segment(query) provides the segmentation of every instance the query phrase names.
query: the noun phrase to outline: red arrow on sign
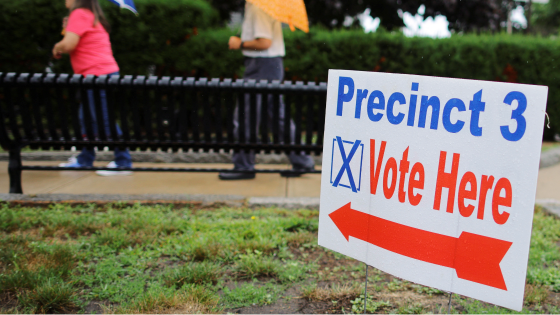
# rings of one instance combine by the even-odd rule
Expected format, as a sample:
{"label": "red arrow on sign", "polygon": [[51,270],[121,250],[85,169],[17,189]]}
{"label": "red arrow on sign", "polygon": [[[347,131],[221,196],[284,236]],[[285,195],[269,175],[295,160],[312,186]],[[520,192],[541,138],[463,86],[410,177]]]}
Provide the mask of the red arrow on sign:
{"label": "red arrow on sign", "polygon": [[330,217],[348,241],[350,236],[367,242],[395,253],[426,262],[455,269],[459,278],[508,291],[499,264],[513,243],[480,235],[464,232],[457,238],[439,234],[403,225],[351,209],[351,204],[349,203],[329,214]]}

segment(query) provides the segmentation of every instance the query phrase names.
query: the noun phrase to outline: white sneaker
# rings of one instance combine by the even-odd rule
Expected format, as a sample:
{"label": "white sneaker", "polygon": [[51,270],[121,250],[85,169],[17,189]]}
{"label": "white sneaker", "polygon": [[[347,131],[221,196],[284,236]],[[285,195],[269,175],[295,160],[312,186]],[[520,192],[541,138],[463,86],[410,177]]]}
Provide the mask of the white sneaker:
{"label": "white sneaker", "polygon": [[[103,170],[100,170],[96,171],[96,174],[102,176],[125,176],[132,175],[133,172],[131,171],[115,171]],[[112,161],[105,167],[110,168],[116,168],[118,167],[114,161]]]}
{"label": "white sneaker", "polygon": [[81,166],[78,162],[76,156],[73,156],[68,159],[68,162],[64,163],[61,163],[57,166],[62,167],[81,167]]}

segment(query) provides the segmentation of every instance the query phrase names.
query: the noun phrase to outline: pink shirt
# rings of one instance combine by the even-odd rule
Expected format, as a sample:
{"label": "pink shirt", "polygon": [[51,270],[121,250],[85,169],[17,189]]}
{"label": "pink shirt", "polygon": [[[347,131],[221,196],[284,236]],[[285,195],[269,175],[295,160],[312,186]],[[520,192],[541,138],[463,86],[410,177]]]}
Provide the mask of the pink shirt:
{"label": "pink shirt", "polygon": [[75,49],[70,53],[71,63],[75,74],[89,75],[87,74],[98,75],[111,74],[120,70],[113,56],[109,35],[102,25],[99,21],[94,27],[95,15],[89,10],[80,8],[72,11],[69,17],[66,31],[74,33],[81,37]]}

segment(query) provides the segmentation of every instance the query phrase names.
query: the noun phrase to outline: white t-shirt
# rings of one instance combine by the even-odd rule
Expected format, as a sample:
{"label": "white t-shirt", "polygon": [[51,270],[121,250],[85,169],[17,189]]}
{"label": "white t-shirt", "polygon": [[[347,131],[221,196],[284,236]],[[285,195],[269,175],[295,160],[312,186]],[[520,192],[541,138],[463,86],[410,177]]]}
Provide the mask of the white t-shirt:
{"label": "white t-shirt", "polygon": [[245,49],[242,51],[244,56],[251,57],[281,57],[285,56],[285,48],[282,30],[282,23],[273,18],[261,9],[251,3],[246,2],[244,19],[242,25],[241,40],[245,42],[253,40],[257,38],[264,38],[272,40],[272,46],[266,50],[259,50],[261,51]]}

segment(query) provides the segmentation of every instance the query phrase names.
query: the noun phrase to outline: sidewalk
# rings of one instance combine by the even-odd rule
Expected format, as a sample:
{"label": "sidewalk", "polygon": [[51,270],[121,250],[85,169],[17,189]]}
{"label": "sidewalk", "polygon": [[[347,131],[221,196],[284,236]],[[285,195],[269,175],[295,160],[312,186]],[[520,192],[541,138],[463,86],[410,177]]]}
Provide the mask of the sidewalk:
{"label": "sidewalk", "polygon": [[[321,174],[307,174],[297,178],[284,178],[277,174],[257,174],[255,179],[238,181],[223,181],[218,179],[218,174],[213,173],[157,172],[136,172],[129,176],[101,177],[92,172],[72,171],[23,171],[23,192],[28,195],[41,194],[123,194],[127,195],[158,194],[217,195],[231,195],[247,197],[319,197]],[[540,168],[536,196],[536,200],[555,200],[560,202],[560,163],[552,166]],[[232,164],[193,164],[135,163],[135,166],[156,167],[174,167],[229,168]],[[0,162],[0,194],[8,193],[9,188],[9,178],[7,172],[7,162]],[[23,164],[36,165],[56,165],[60,162],[42,162],[30,161]],[[291,165],[268,165],[257,165],[258,168],[284,168],[288,169]],[[100,162],[95,165],[103,166],[107,162]]]}
{"label": "sidewalk", "polygon": [[[307,174],[297,178],[285,178],[277,174],[257,174],[255,180],[227,181],[218,180],[218,173],[154,172],[136,172],[129,176],[116,176],[108,177],[98,176],[94,172],[74,171],[23,171],[22,180],[24,194],[132,194],[137,195],[146,194],[233,195],[249,197],[319,197],[320,191],[320,174]],[[232,164],[187,164],[175,163],[171,164],[157,163],[134,163],[135,167],[174,167],[231,168]],[[8,162],[0,162],[0,193],[7,193],[9,189],[9,179],[7,171]],[[24,161],[24,165],[57,165],[61,162],[48,161],[50,162]],[[289,169],[291,165],[268,165],[257,165],[257,168],[284,168]],[[98,162],[95,166],[104,166],[107,162]]]}
{"label": "sidewalk", "polygon": [[539,175],[537,189],[536,198],[537,200],[548,199],[552,199],[560,201],[560,163],[552,166],[539,169]]}

